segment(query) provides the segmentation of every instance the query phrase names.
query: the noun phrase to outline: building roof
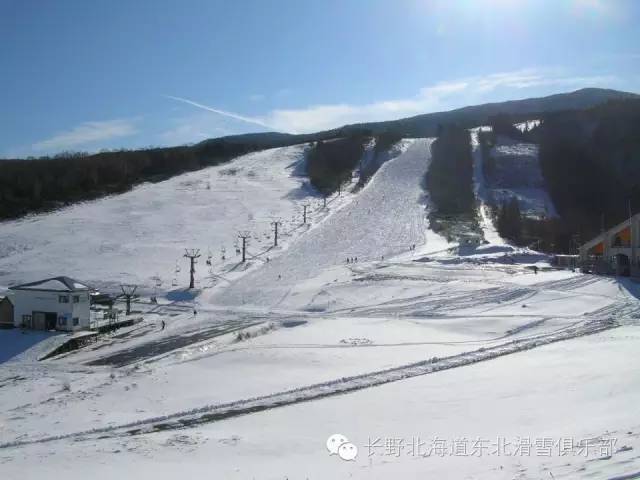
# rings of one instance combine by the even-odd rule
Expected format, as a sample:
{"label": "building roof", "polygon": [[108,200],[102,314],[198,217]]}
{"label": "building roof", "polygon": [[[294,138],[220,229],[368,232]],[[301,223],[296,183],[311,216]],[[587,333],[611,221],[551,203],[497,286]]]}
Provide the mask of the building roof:
{"label": "building roof", "polygon": [[631,224],[632,220],[638,219],[640,217],[640,213],[636,213],[630,218],[628,218],[622,222],[608,229],[580,246],[580,249],[589,249],[602,242],[606,239],[606,236],[612,232],[617,232],[624,229]]}
{"label": "building roof", "polygon": [[81,291],[85,291],[90,290],[88,286],[72,278],[64,276],[59,276],[38,281],[14,286],[10,287],[10,290],[23,290],[46,291],[64,292]]}

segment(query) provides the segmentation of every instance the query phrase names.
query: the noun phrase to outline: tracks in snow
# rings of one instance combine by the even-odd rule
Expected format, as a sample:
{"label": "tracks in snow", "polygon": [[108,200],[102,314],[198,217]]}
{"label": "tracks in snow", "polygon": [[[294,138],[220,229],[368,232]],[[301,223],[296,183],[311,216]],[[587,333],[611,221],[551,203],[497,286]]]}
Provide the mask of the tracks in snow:
{"label": "tracks in snow", "polygon": [[222,404],[210,405],[195,409],[119,425],[78,432],[40,438],[16,440],[0,444],[0,449],[17,447],[66,439],[80,441],[144,434],[191,427],[243,415],[347,393],[388,383],[472,364],[554,343],[600,332],[617,327],[617,323],[609,319],[594,319],[585,321],[560,331],[534,336],[447,357],[430,359],[397,367],[339,379],[281,392]]}

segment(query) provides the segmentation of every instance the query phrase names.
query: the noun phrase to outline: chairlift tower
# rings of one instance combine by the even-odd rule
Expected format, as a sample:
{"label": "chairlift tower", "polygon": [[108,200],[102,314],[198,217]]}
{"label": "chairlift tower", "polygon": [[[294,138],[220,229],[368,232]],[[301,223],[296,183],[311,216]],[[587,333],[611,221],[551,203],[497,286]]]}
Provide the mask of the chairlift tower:
{"label": "chairlift tower", "polygon": [[250,232],[248,231],[241,231],[238,233],[238,237],[242,242],[242,263],[246,262],[246,251],[247,243],[251,236]]}
{"label": "chairlift tower", "polygon": [[306,204],[307,203],[303,204],[303,224],[306,224],[307,222],[307,210],[309,206],[310,205]]}
{"label": "chairlift tower", "polygon": [[190,259],[190,283],[189,287],[190,289],[194,288],[194,283],[195,267],[196,259],[200,257],[200,249],[185,249],[184,257]]}
{"label": "chairlift tower", "polygon": [[130,315],[131,311],[131,300],[134,296],[137,289],[137,285],[129,284],[121,284],[121,288],[122,294],[126,300],[126,315]]}
{"label": "chairlift tower", "polygon": [[274,220],[271,224],[274,228],[274,246],[275,248],[278,244],[278,227],[282,225],[282,222],[277,220]]}

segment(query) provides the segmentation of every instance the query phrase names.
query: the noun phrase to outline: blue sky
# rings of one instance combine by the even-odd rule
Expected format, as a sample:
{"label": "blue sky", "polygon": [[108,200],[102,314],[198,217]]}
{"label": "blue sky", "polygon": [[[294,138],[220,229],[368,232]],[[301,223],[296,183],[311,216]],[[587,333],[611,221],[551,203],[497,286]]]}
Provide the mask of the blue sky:
{"label": "blue sky", "polygon": [[190,143],[217,136],[255,131],[275,130],[295,133],[321,130],[355,122],[392,119],[473,104],[543,95],[594,86],[640,92],[640,2],[629,0],[341,0],[304,1],[294,0],[217,1],[213,0],[91,0],[0,0],[0,157],[47,155],[65,150],[95,151],[101,149]]}

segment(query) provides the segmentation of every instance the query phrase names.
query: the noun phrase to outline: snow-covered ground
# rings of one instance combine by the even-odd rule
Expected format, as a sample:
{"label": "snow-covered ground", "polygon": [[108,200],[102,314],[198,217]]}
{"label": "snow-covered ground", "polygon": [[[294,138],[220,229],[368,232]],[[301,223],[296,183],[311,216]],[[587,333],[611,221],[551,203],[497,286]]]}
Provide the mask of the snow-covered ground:
{"label": "snow-covered ground", "polygon": [[[70,479],[131,477],[146,478],[300,479],[465,478],[491,479],[588,478],[622,479],[640,477],[639,370],[633,359],[640,344],[640,287],[631,281],[550,269],[544,255],[503,243],[488,223],[482,225],[489,244],[458,249],[430,230],[425,216],[429,206],[420,186],[430,161],[429,140],[403,141],[398,157],[385,163],[363,190],[337,199],[330,209],[315,211],[311,226],[287,239],[282,249],[270,252],[270,262],[254,261],[248,270],[192,297],[171,292],[155,306],[144,297],[133,305],[145,321],[101,337],[97,343],[54,359],[36,363],[37,355],[22,355],[0,365],[0,467],[3,479],[40,479],[55,473]],[[296,212],[302,179],[291,175],[289,166],[302,158],[304,146],[247,155],[226,166],[185,175],[164,183],[179,185],[188,178],[251,162],[256,170],[268,158],[272,165],[260,174],[265,186],[279,185],[278,202],[290,191],[290,212]],[[326,439],[336,432],[347,437],[359,451],[353,462],[328,453]],[[185,224],[184,236],[199,234],[208,228],[196,222]],[[252,196],[259,193],[238,171],[234,176]],[[0,346],[15,341],[16,332],[0,331]],[[104,280],[119,280],[117,268],[108,264]],[[221,212],[242,208],[229,199]],[[484,189],[474,174],[480,206]],[[183,193],[166,189],[166,201]],[[474,148],[475,171],[482,168]],[[172,232],[157,233],[169,243]],[[238,194],[245,206],[254,200]]]}
{"label": "snow-covered ground", "polygon": [[[640,337],[637,328],[625,327],[613,331],[441,373],[418,377],[350,394],[239,417],[182,430],[170,430],[144,435],[105,438],[101,440],[40,443],[1,452],[3,472],[11,478],[41,478],[53,470],[73,479],[89,474],[93,478],[106,479],[121,476],[164,479],[209,477],[230,479],[341,478],[387,479],[391,478],[566,479],[586,478],[609,479],[636,478],[639,472],[640,424],[635,407],[640,399],[639,388],[630,388],[637,379],[637,367],[628,359],[635,354]],[[343,433],[360,451],[354,462],[343,461],[327,452],[324,441],[333,433]]]}
{"label": "snow-covered ground", "polygon": [[541,121],[538,119],[532,119],[524,122],[521,122],[514,125],[516,128],[523,132],[527,130],[530,130],[539,125],[540,125]]}
{"label": "snow-covered ground", "polygon": [[[343,269],[352,272],[340,281],[317,285],[349,305],[336,303],[331,312],[272,313],[263,319],[278,325],[239,342],[234,336],[209,339],[121,368],[86,365],[127,345],[109,345],[41,363],[13,362],[0,367],[0,401],[5,408],[1,414],[0,461],[10,478],[39,478],[47,467],[78,479],[90,471],[99,478],[136,473],[143,478],[171,478],[177,474],[182,455],[189,453],[186,476],[214,472],[217,478],[384,478],[431,474],[439,477],[473,475],[479,478],[539,478],[548,469],[558,478],[586,478],[608,478],[640,469],[635,451],[626,449],[600,461],[596,444],[587,459],[576,453],[501,457],[485,452],[484,457],[448,455],[425,458],[409,454],[410,442],[419,435],[426,442],[461,439],[495,441],[499,436],[513,443],[519,436],[541,441],[585,440],[608,434],[622,447],[640,448],[635,405],[640,398],[636,364],[629,361],[639,342],[635,284],[563,271],[544,271],[536,274],[519,264],[503,264],[495,255],[460,263],[443,255],[428,262],[369,262]],[[325,438],[335,432],[346,434],[361,450],[353,464],[328,455],[324,446]],[[406,445],[398,457],[383,447],[388,438],[403,438]],[[370,458],[366,450],[369,439],[382,438]],[[356,389],[347,396],[335,393]]]}

